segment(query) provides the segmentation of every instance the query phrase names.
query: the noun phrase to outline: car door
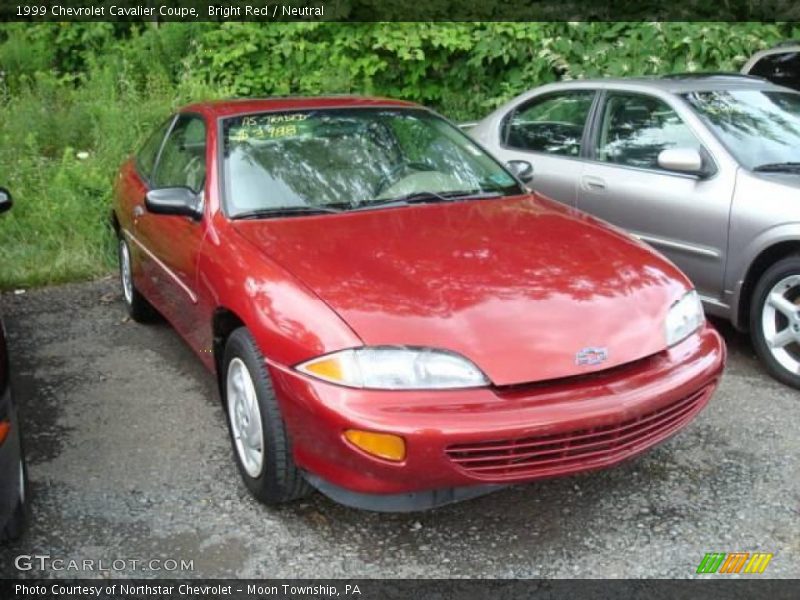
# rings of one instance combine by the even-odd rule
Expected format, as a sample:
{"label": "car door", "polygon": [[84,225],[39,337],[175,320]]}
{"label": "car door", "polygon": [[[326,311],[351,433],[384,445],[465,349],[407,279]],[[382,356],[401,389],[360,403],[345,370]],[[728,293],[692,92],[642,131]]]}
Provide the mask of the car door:
{"label": "car door", "polygon": [[[589,160],[583,167],[578,195],[578,207],[625,229],[649,243],[676,263],[692,280],[700,293],[709,298],[721,298],[728,237],[728,223],[734,180],[717,175],[714,161],[697,136],[667,101],[655,96],[639,92],[609,91],[604,94],[596,114],[589,145]],[[699,151],[703,159],[705,174],[699,175],[665,170],[658,165],[660,151],[673,148],[691,148]]]}
{"label": "car door", "polygon": [[572,206],[576,205],[578,178],[576,174],[580,170],[583,139],[596,90],[575,89],[549,93],[530,99],[513,109],[503,120],[500,127],[500,142],[497,154],[501,161],[522,160],[530,162],[535,170],[530,186],[543,195]]}
{"label": "car door", "polygon": [[[135,236],[144,255],[142,263],[144,274],[151,284],[153,300],[159,310],[193,346],[200,333],[198,326],[197,265],[204,232],[204,220],[185,216],[154,214],[146,210],[140,211],[135,223]],[[203,194],[206,176],[206,126],[202,116],[186,114],[177,117],[161,149],[147,190],[174,187],[186,187],[198,194]]]}

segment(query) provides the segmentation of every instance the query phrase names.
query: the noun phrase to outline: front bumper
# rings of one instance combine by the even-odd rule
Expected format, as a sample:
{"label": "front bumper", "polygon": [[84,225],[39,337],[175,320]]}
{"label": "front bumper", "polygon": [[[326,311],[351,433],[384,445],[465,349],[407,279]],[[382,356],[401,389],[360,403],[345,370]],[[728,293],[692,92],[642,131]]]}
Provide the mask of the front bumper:
{"label": "front bumper", "polygon": [[[272,367],[273,381],[292,442],[295,461],[317,488],[344,504],[379,510],[411,510],[428,507],[484,493],[506,485],[608,467],[639,454],[675,434],[705,406],[716,387],[725,362],[725,345],[717,332],[708,326],[674,347],[640,361],[585,376],[518,386],[446,391],[383,391],[347,389],[310,378],[287,369]],[[342,434],[349,428],[392,433],[405,437],[408,456],[401,462],[391,462],[368,455],[347,442]]]}

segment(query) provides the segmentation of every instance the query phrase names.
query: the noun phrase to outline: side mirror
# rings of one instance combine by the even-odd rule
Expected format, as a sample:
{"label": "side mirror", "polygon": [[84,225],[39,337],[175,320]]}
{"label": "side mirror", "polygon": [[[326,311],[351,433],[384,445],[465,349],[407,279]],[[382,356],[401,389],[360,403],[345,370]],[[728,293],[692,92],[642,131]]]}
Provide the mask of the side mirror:
{"label": "side mirror", "polygon": [[532,181],[534,177],[534,170],[532,165],[530,162],[522,160],[513,160],[506,163],[507,168],[521,181],[526,184]]}
{"label": "side mirror", "polygon": [[12,207],[13,203],[12,197],[10,193],[7,189],[0,187],[0,213],[4,212],[8,210]]}
{"label": "side mirror", "polygon": [[700,152],[692,148],[674,148],[661,151],[657,158],[658,166],[666,170],[680,172],[697,175],[704,175],[703,162]]}
{"label": "side mirror", "polygon": [[145,201],[145,205],[148,211],[155,214],[181,216],[187,216],[197,220],[202,216],[201,200],[200,195],[185,187],[169,187],[151,190],[146,194]]}

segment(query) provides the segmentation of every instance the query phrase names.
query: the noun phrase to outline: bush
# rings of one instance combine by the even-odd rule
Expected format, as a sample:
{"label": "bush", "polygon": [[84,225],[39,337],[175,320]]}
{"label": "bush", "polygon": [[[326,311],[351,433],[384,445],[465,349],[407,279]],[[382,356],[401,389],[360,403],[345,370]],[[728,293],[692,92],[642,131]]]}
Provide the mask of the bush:
{"label": "bush", "polygon": [[228,96],[347,93],[383,95],[424,103],[457,120],[478,119],[495,106],[528,88],[561,78],[738,69],[752,52],[786,38],[800,36],[800,31],[787,24],[729,23],[537,23],[254,23],[196,24],[168,23],[157,26],[121,23],[6,24],[0,27],[0,182],[10,188],[17,201],[14,210],[0,219],[0,288],[45,284],[95,276],[108,271],[114,263],[113,245],[107,223],[114,176],[121,161],[138,145],[156,123],[181,104],[192,100]]}

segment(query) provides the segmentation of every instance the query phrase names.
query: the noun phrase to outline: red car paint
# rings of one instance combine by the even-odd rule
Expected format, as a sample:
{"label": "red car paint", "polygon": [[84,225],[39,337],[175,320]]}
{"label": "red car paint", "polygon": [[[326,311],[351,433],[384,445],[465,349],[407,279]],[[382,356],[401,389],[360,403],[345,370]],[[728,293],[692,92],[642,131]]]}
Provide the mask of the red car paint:
{"label": "red car paint", "polygon": [[[202,220],[148,213],[143,207],[147,186],[131,159],[121,167],[114,209],[119,229],[132,240],[134,284],[179,331],[209,369],[215,371],[213,326],[216,315],[232,313],[251,330],[269,366],[298,466],[338,487],[361,493],[390,494],[485,483],[511,483],[607,466],[644,451],[684,426],[707,403],[723,368],[725,352],[721,337],[708,326],[667,350],[662,329],[668,307],[692,286],[670,262],[640,243],[590,217],[533,194],[493,199],[256,221],[230,221],[221,211],[217,123],[221,117],[258,112],[329,107],[414,106],[403,102],[358,97],[237,101],[197,104],[182,110],[203,116],[207,129],[205,201]],[[474,361],[493,383],[488,388],[452,391],[379,391],[350,389],[315,380],[292,367],[319,355],[350,347],[385,344],[433,347],[452,350]],[[401,434],[407,442],[407,457],[402,463],[390,463],[363,453],[344,440],[343,431],[350,427]],[[477,471],[464,468],[472,451],[478,457],[519,446],[522,457],[508,467]],[[592,346],[608,347],[608,360],[600,365],[576,365],[576,352]],[[555,449],[528,466],[528,447],[541,451],[551,439]],[[567,448],[587,439],[586,457]]]}

